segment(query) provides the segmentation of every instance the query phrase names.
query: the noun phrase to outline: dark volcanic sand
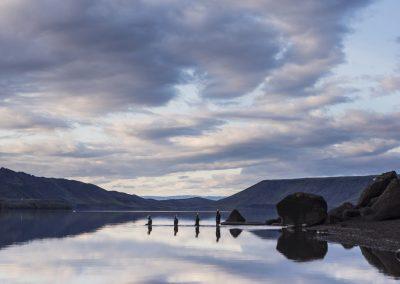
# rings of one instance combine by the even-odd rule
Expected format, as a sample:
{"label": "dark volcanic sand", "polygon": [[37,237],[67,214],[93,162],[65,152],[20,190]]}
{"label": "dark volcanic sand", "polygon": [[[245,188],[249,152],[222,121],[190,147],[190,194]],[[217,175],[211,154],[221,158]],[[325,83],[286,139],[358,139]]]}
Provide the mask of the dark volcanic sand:
{"label": "dark volcanic sand", "polygon": [[359,220],[355,220],[347,221],[332,225],[320,225],[307,228],[307,231],[316,232],[316,238],[327,241],[340,243],[348,245],[355,245],[364,246],[381,250],[386,250],[395,251],[400,249],[400,219],[395,220],[391,220],[375,222],[367,222]]}

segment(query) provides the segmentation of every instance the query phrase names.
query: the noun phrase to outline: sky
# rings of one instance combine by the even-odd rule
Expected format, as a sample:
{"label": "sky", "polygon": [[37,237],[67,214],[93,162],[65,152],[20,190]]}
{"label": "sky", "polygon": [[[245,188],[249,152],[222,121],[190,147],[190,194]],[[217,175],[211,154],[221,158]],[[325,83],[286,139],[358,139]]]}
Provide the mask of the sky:
{"label": "sky", "polygon": [[264,179],[373,174],[400,169],[400,4],[397,0],[370,1],[364,0],[303,1],[300,6],[296,0],[235,1],[119,0],[76,0],[64,1],[42,0],[1,0],[0,5],[0,150],[1,166],[41,176],[69,178],[94,183],[106,189],[141,195],[230,195]]}

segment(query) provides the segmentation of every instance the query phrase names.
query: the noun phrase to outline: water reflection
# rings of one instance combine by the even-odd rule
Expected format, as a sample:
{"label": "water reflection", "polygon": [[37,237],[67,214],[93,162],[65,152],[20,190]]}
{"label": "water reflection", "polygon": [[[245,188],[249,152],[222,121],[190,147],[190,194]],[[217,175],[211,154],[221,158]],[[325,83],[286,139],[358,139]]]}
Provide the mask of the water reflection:
{"label": "water reflection", "polygon": [[220,227],[218,224],[216,227],[216,242],[219,242],[219,240],[221,237]]}
{"label": "water reflection", "polygon": [[230,229],[229,231],[231,235],[235,238],[236,238],[242,233],[242,229],[233,228],[235,229]]}
{"label": "water reflection", "polygon": [[369,248],[364,247],[360,247],[361,252],[362,254],[368,262],[370,264],[375,267],[381,272],[388,275],[392,276],[396,278],[400,278],[400,263],[397,257],[395,252],[385,251],[381,251]]}
{"label": "water reflection", "polygon": [[276,249],[286,257],[291,260],[298,261],[298,262],[311,261],[324,258],[328,251],[328,246],[326,241],[321,241],[315,239],[307,233],[303,231],[299,230],[283,230],[278,240]]}
{"label": "water reflection", "polygon": [[[201,235],[199,226],[194,226],[195,213],[180,214],[179,224],[173,225],[174,213],[152,213],[154,219],[148,217],[148,213],[73,213],[22,212],[17,214],[3,212],[0,216],[0,283],[13,283],[22,282],[27,279],[20,279],[21,275],[32,275],[28,282],[45,283],[105,283],[202,282],[217,282],[226,281],[232,283],[288,282],[349,283],[386,283],[400,276],[400,266],[395,254],[362,247],[360,249],[346,250],[341,245],[333,244],[328,245],[326,242],[314,240],[313,236],[300,231],[295,231],[248,228],[232,228],[221,226],[215,226],[215,213],[201,215]],[[175,238],[170,234],[173,227]]]}

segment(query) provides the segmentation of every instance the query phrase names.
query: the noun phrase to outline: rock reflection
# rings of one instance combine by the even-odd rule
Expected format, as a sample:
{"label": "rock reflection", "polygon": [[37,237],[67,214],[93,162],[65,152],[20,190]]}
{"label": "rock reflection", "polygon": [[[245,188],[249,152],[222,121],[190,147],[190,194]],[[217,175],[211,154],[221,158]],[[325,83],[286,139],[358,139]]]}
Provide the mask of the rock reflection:
{"label": "rock reflection", "polygon": [[302,262],[311,261],[324,258],[328,250],[328,246],[326,241],[317,240],[313,238],[307,233],[299,230],[293,231],[283,230],[278,240],[276,249],[287,258],[298,262]]}
{"label": "rock reflection", "polygon": [[229,231],[231,235],[235,238],[236,238],[242,233],[242,229],[232,228],[234,229],[230,229]]}
{"label": "rock reflection", "polygon": [[364,257],[368,262],[370,264],[375,267],[381,272],[385,274],[396,278],[400,278],[400,263],[396,256],[396,252],[386,251],[382,251],[374,249],[364,247],[360,247],[361,252]]}

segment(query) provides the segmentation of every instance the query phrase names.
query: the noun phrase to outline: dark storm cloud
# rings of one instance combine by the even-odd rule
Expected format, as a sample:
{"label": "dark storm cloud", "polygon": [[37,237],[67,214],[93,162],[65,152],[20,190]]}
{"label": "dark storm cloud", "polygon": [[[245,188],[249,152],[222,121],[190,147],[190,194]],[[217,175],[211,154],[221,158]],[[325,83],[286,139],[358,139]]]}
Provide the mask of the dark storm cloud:
{"label": "dark storm cloud", "polygon": [[[227,98],[240,96],[254,89],[263,82],[266,76],[271,75],[267,89],[272,92],[288,92],[301,94],[304,88],[311,86],[335,64],[344,59],[341,48],[343,34],[347,31],[344,17],[369,1],[329,1],[326,5],[316,1],[306,1],[300,6],[287,1],[280,3],[275,2],[209,1],[194,2],[186,1],[55,1],[40,0],[32,2],[23,0],[3,4],[0,25],[0,82],[3,96],[10,96],[19,92],[40,92],[43,99],[80,96],[92,101],[97,100],[100,107],[107,110],[132,104],[163,105],[177,95],[174,86],[195,80],[203,82],[202,95],[211,98]],[[284,67],[288,64],[310,65],[309,69]]]}
{"label": "dark storm cloud", "polygon": [[256,87],[270,70],[277,65],[275,56],[279,51],[278,34],[274,28],[264,24],[257,18],[263,16],[256,11],[247,11],[231,5],[203,2],[194,3],[173,1],[158,2],[138,1],[70,1],[56,2],[40,0],[35,2],[27,1],[17,1],[4,6],[3,10],[0,31],[0,51],[2,55],[0,62],[0,82],[3,87],[3,95],[11,96],[16,92],[41,92],[51,96],[83,96],[109,102],[110,107],[131,104],[160,105],[166,103],[176,95],[175,85],[189,82],[193,77],[186,72],[192,69],[205,83],[205,95],[212,97],[228,97],[242,95]]}

